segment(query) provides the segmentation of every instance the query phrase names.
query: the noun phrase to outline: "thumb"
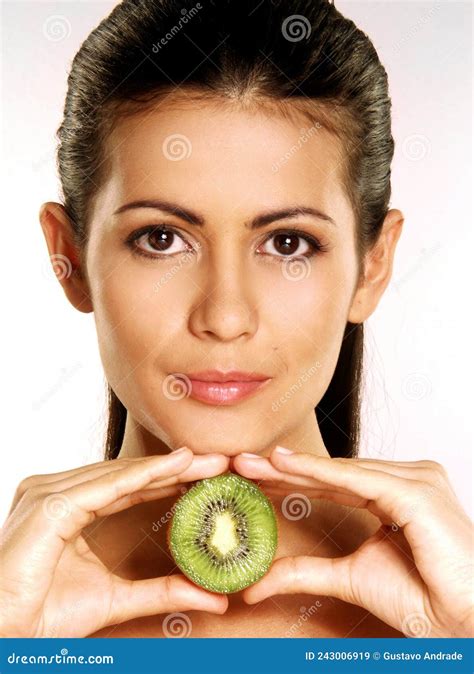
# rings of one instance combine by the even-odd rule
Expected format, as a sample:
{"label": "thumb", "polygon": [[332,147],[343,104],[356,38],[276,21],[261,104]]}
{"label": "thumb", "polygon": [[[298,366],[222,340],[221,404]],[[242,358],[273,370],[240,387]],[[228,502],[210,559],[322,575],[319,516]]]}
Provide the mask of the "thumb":
{"label": "thumb", "polygon": [[348,563],[349,557],[331,558],[319,558],[311,556],[299,556],[295,557],[284,557],[276,560],[265,576],[256,583],[243,591],[243,598],[246,603],[253,604],[276,594],[290,594],[305,593],[309,594],[331,596],[350,603],[355,603],[351,587]]}
{"label": "thumb", "polygon": [[105,626],[121,623],[134,618],[177,611],[198,610],[221,614],[227,610],[228,600],[226,596],[209,592],[199,587],[182,575],[175,574],[154,579],[136,580],[129,580],[116,577],[111,609]]}

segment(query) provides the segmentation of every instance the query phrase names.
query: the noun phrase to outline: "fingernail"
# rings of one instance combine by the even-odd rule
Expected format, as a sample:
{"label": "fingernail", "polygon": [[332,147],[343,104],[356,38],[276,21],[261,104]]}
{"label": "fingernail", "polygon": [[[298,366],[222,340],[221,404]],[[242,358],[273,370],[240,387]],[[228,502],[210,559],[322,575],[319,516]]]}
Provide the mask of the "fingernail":
{"label": "fingernail", "polygon": [[176,449],[172,450],[171,454],[172,453],[174,453],[176,454],[184,451],[188,449],[186,446],[183,446],[183,447]]}
{"label": "fingernail", "polygon": [[287,455],[295,453],[293,451],[281,446],[277,446],[276,448],[276,452],[278,453]]}
{"label": "fingernail", "polygon": [[262,458],[262,457],[256,454],[252,453],[243,452],[238,456],[240,456],[253,459],[258,459]]}

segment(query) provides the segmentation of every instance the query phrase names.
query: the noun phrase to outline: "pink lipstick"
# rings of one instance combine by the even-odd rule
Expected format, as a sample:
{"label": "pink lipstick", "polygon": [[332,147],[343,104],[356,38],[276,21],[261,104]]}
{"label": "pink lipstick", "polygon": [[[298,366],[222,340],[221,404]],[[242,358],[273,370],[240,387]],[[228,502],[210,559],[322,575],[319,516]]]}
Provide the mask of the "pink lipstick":
{"label": "pink lipstick", "polygon": [[266,375],[255,372],[246,372],[232,371],[224,372],[217,370],[209,370],[202,372],[194,372],[186,375],[191,382],[191,390],[189,397],[208,404],[229,405],[244,399],[248,397],[257,390],[261,388],[272,379]]}

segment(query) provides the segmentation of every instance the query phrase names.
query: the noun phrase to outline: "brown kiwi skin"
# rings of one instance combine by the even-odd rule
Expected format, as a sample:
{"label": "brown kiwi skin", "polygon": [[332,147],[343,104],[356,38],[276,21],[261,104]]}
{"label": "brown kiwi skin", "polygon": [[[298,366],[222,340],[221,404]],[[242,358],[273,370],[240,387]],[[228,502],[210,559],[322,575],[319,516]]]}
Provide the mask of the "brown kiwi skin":
{"label": "brown kiwi skin", "polygon": [[[225,593],[208,590],[200,586],[181,569],[175,565],[181,575],[185,576],[188,580],[201,589],[205,589],[206,592],[210,592],[212,594],[237,594],[244,591],[246,588]],[[249,478],[244,478],[255,483],[255,484],[265,495],[269,500],[274,508],[277,533],[277,541],[279,541],[280,529],[280,525],[277,515],[276,517],[277,510],[271,497],[266,494],[265,492],[256,481]],[[168,549],[170,550],[170,540],[172,521],[171,517],[166,526],[166,536]],[[259,580],[260,580],[266,576],[272,567],[277,558],[276,552],[272,563],[267,571]],[[197,480],[185,484],[189,486],[186,491],[188,490],[202,480]],[[239,477],[243,477],[241,475],[232,471],[227,471],[223,474],[232,473]]]}

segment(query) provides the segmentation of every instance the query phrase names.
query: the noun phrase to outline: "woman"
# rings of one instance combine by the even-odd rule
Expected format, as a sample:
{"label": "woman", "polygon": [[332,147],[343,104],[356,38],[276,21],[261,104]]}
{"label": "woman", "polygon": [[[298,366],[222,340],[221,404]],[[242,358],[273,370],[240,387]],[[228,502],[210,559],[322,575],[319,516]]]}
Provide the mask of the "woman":
{"label": "woman", "polygon": [[[5,636],[168,636],[172,635],[281,637],[472,636],[472,524],[458,501],[442,466],[432,461],[396,462],[357,458],[364,321],[372,314],[389,282],[404,217],[389,205],[393,147],[386,73],[368,37],[326,1],[282,0],[278,2],[125,0],[88,36],[72,63],[57,155],[63,203],[44,203],[39,216],[52,262],[67,265],[58,277],[71,304],[81,312],[94,312],[101,356],[108,382],[110,406],[105,461],[60,473],[27,477],[19,486],[3,531],[1,596],[6,610],[1,632]],[[209,592],[179,574],[166,545],[166,529],[176,500],[191,482],[231,470],[256,481],[275,503],[280,531],[275,563],[259,582],[229,597]]]}

